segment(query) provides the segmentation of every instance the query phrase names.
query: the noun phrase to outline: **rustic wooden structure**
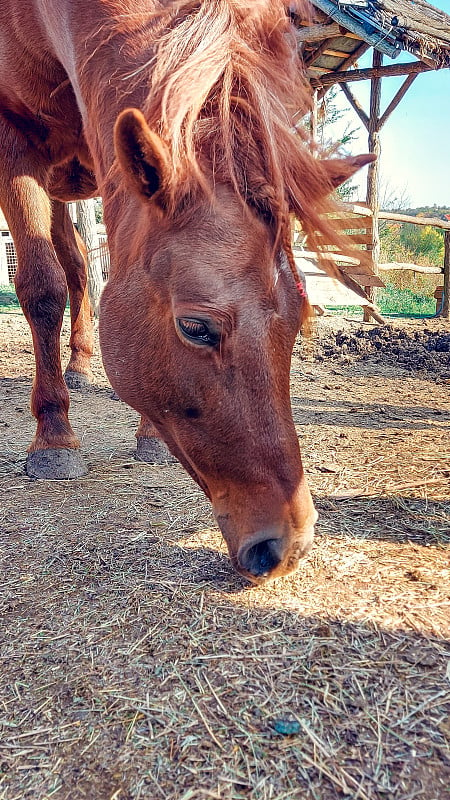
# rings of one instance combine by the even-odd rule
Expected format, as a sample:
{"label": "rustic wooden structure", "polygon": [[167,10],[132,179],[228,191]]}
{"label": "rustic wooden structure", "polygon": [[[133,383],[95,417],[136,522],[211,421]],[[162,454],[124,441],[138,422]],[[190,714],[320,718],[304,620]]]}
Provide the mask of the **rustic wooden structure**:
{"label": "rustic wooden structure", "polygon": [[[367,130],[369,151],[380,155],[380,131],[419,74],[438,69],[450,67],[450,17],[424,0],[373,0],[369,3],[365,0],[313,0],[313,16],[309,20],[293,14],[299,45],[313,90],[315,105],[324,96],[331,86],[339,84],[352,107]],[[378,214],[379,210],[379,162],[375,161],[368,169],[366,201],[373,212],[373,235],[372,245],[374,265],[379,262]],[[381,84],[384,77],[405,76],[404,82],[385,109],[381,110]],[[369,112],[365,111],[351,90],[349,83],[362,80],[370,80],[371,86]],[[369,48],[373,48],[372,67],[361,69],[357,65],[358,60]],[[384,57],[394,61],[403,52],[409,52],[416,59],[407,63],[384,63]],[[448,315],[448,290],[444,300],[442,315]],[[450,241],[446,240],[446,263],[450,258]],[[312,114],[313,123],[317,116],[316,107]],[[372,287],[367,287],[368,295],[372,297]]]}
{"label": "rustic wooden structure", "polygon": [[321,262],[331,260],[338,266],[340,275],[339,282],[328,276],[320,266],[318,253],[312,250],[307,236],[301,241],[300,237],[301,249],[295,249],[297,265],[305,277],[309,300],[318,314],[324,313],[324,306],[360,305],[366,315],[372,317],[379,322],[385,322],[378,310],[370,300],[361,296],[360,286],[370,287],[383,286],[384,284],[376,274],[368,275],[362,264],[369,265],[372,271],[375,267],[372,260],[373,218],[371,209],[365,204],[356,204],[342,203],[340,213],[333,214],[333,226],[341,232],[345,231],[350,251],[344,254],[334,245],[329,244],[323,236],[318,237]]}

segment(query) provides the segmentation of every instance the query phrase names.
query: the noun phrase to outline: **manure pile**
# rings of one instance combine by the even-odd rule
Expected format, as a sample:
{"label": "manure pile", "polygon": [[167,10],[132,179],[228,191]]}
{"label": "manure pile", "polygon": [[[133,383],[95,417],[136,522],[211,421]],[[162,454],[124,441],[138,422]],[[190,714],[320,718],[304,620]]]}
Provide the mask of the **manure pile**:
{"label": "manure pile", "polygon": [[332,330],[325,324],[320,330],[318,338],[314,342],[314,360],[318,362],[330,359],[338,359],[342,363],[372,359],[378,362],[388,359],[407,371],[427,371],[445,378],[450,376],[450,332],[435,330],[425,327],[410,332],[402,328],[397,328],[390,324],[371,328],[359,327],[353,330],[345,329]]}

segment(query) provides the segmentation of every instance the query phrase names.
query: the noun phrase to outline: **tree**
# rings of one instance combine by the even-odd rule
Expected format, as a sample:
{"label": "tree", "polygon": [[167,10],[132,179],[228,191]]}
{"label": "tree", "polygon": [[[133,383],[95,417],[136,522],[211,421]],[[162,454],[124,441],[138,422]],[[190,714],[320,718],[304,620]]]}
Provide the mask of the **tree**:
{"label": "tree", "polygon": [[[346,117],[350,109],[339,107],[337,102],[338,90],[336,87],[332,87],[323,97],[318,109],[317,118],[317,131],[316,135],[317,141],[322,151],[327,152],[331,155],[336,151],[337,147],[344,147],[357,138],[359,127],[352,128],[349,122],[340,134],[338,141],[330,137],[330,129],[336,124]],[[337,194],[342,200],[350,202],[358,188],[357,184],[352,184],[350,179],[337,188]]]}
{"label": "tree", "polygon": [[442,266],[444,258],[444,240],[443,231],[435,228],[429,225],[423,227],[412,224],[404,224],[401,229],[400,236],[400,240],[407,250],[413,253],[416,261],[419,258],[425,258],[432,265],[437,265]]}

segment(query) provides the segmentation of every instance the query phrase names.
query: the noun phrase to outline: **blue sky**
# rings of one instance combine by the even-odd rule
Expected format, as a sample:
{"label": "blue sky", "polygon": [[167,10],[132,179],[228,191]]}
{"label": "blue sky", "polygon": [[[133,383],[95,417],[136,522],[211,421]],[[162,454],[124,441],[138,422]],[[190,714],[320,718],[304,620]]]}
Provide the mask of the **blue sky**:
{"label": "blue sky", "polygon": [[[402,198],[411,207],[436,204],[450,206],[450,68],[418,75],[414,82],[383,127],[381,133],[381,196]],[[343,94],[339,92],[340,98],[336,100],[337,104],[348,110],[344,118],[336,127],[336,134],[340,135],[342,126],[349,123],[352,128],[359,127],[357,138],[347,147],[352,153],[367,152],[367,134],[364,126],[349,105]],[[382,113],[403,82],[404,78],[383,78],[381,109]],[[347,84],[368,114],[370,85],[369,80]],[[439,0],[433,4],[450,15],[450,0]],[[371,66],[372,50],[359,61],[358,67]],[[401,60],[415,60],[402,53],[394,62],[385,56],[383,63],[397,63]],[[361,174],[361,189],[359,199],[363,199],[365,192],[365,170]]]}

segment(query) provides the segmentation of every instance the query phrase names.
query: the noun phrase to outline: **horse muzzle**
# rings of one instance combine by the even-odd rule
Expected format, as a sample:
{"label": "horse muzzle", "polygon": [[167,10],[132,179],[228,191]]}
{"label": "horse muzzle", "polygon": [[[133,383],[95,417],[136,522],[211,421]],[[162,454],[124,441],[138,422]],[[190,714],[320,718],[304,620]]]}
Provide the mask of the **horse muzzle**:
{"label": "horse muzzle", "polygon": [[231,557],[234,568],[253,583],[259,585],[276,578],[290,574],[298,568],[299,561],[308,554],[312,546],[314,535],[314,525],[298,539],[292,540],[285,536],[275,536],[273,532],[259,532],[253,536],[240,547],[235,558]]}

